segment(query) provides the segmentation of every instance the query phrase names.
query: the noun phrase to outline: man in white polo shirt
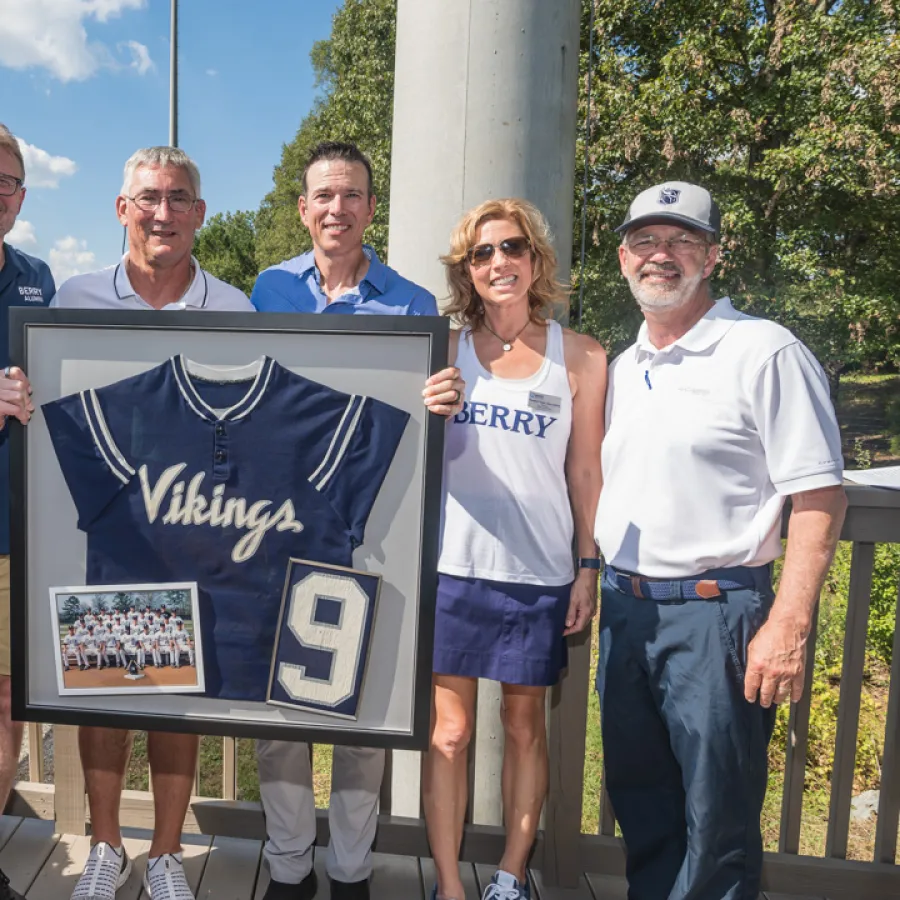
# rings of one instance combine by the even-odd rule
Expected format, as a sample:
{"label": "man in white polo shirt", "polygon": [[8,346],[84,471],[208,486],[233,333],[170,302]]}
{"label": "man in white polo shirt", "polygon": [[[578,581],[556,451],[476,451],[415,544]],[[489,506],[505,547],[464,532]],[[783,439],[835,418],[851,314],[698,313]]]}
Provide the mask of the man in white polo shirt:
{"label": "man in white polo shirt", "polygon": [[[191,254],[195,231],[201,227],[206,213],[197,166],[182,150],[166,147],[138,150],[125,165],[123,188],[115,203],[119,220],[128,230],[128,251],[118,265],[68,279],[56,294],[53,307],[123,310],[214,310],[253,311],[244,293],[204,272]],[[83,874],[72,893],[72,900],[111,900],[127,879],[132,866],[123,847],[118,810],[133,738],[130,732],[118,729],[83,727],[79,731],[79,742],[91,815],[92,849]],[[144,879],[146,893],[155,900],[188,900],[193,897],[183,873],[180,838],[194,780],[199,738],[195,735],[160,733],[148,734],[148,750],[155,804],[155,827]]]}
{"label": "man in white polo shirt", "polygon": [[[823,371],[808,349],[782,326],[737,312],[727,298],[713,300],[708,283],[718,258],[720,212],[706,189],[672,181],[640,193],[621,228],[620,266],[645,317],[636,342],[610,365],[603,451],[603,486],[594,533],[606,563],[603,580],[597,689],[601,700],[605,766],[609,793],[626,842],[629,900],[757,900],[762,862],[760,816],[767,778],[767,747],[774,723],[775,704],[801,697],[811,617],[835,548],[845,511],[839,432]],[[781,510],[788,495],[792,501],[785,561],[777,593],[771,587],[771,564],[781,553]]]}

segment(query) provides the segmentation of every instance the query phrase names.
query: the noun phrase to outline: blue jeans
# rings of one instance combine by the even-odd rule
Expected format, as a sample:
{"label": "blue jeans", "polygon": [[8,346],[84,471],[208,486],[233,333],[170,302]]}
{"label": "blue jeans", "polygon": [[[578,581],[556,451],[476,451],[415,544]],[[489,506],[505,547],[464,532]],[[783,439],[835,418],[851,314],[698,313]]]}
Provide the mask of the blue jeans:
{"label": "blue jeans", "polygon": [[776,707],[766,709],[743,698],[743,682],[747,644],[765,620],[773,599],[770,566],[714,570],[702,577],[735,579],[748,588],[728,591],[717,599],[660,602],[628,596],[604,575],[600,621],[600,651],[596,685],[600,700],[607,789],[627,847],[628,900],[757,900],[762,862],[760,816],[767,782],[767,748],[774,725]]}

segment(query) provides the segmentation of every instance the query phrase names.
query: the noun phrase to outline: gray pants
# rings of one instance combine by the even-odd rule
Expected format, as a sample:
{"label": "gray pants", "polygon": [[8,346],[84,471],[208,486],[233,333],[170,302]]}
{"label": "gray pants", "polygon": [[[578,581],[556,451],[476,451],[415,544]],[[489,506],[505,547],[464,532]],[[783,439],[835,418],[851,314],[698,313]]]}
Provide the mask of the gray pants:
{"label": "gray pants", "polygon": [[[267,841],[263,851],[273,880],[297,885],[313,869],[312,846],[316,837],[315,803],[308,745],[304,743],[268,740],[257,740],[257,752],[261,797],[266,819]],[[378,798],[384,770],[385,754],[381,749],[335,746],[332,767],[332,789],[329,811],[330,840],[326,861],[327,874],[334,879],[345,883],[366,880],[372,873],[372,846],[376,832]]]}

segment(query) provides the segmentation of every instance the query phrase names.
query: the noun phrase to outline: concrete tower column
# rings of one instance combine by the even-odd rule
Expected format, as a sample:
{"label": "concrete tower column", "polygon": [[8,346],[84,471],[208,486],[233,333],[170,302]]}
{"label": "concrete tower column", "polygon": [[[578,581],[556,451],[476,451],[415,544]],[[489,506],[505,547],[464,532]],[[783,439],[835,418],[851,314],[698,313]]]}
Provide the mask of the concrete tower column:
{"label": "concrete tower column", "polygon": [[[447,293],[444,271],[438,257],[448,250],[451,231],[463,213],[486,199],[515,196],[530,200],[545,214],[553,232],[563,280],[569,279],[572,245],[578,66],[581,0],[398,0],[388,258],[391,266],[434,293],[441,302]],[[479,682],[477,725],[479,744],[473,775],[473,820],[485,824],[501,824],[500,776],[503,752],[499,684]],[[419,817],[418,754],[394,751],[391,814]]]}
{"label": "concrete tower column", "polygon": [[563,278],[568,280],[572,247],[578,65],[581,1],[574,0],[398,0],[389,245],[389,264],[442,299],[447,289],[439,255],[447,251],[451,230],[463,212],[488,198],[516,196],[530,200],[545,214],[552,228]]}

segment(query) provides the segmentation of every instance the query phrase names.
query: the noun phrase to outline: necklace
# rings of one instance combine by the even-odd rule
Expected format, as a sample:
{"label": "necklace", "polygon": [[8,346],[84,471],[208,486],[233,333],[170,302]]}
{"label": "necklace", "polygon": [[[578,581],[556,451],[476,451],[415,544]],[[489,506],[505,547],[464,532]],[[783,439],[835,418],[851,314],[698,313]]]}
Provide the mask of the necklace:
{"label": "necklace", "polygon": [[492,329],[485,318],[482,321],[486,329],[501,342],[503,351],[507,352],[511,351],[513,345],[518,338],[530,324],[530,319],[509,339],[505,339]]}

